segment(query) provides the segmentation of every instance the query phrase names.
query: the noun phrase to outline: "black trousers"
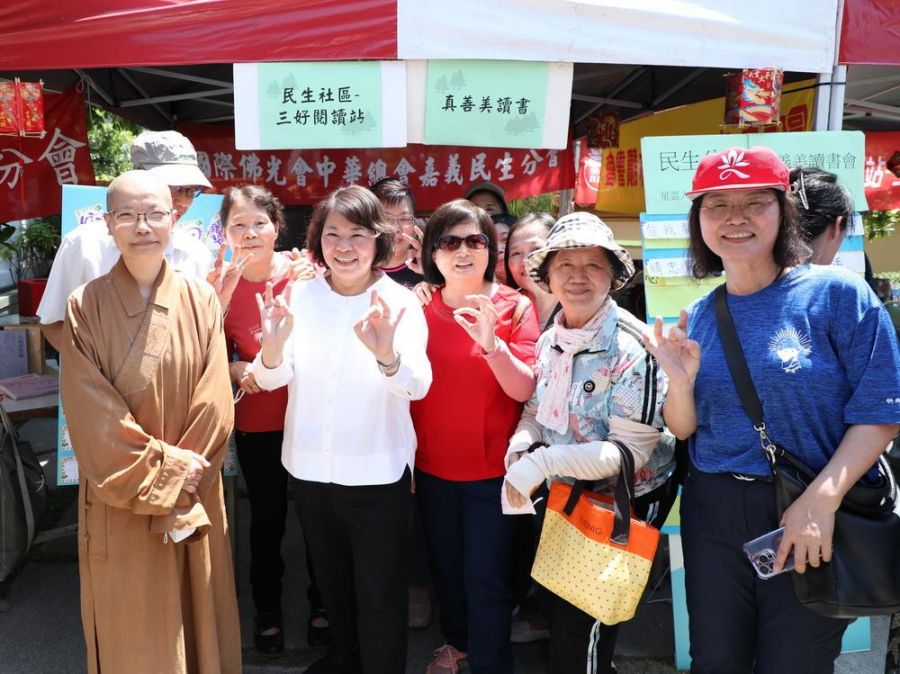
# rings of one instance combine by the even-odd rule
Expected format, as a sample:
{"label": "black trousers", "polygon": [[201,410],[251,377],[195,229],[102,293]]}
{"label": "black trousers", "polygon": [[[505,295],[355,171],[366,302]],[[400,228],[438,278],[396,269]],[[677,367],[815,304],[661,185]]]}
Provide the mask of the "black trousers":
{"label": "black trousers", "polygon": [[[285,566],[281,552],[281,546],[284,537],[288,495],[288,474],[281,461],[283,431],[249,433],[235,430],[237,457],[247,490],[250,512],[250,581],[256,616],[257,628],[261,630],[282,626],[281,595]],[[307,548],[307,564],[310,580],[307,595],[312,612],[324,610],[309,553]]]}
{"label": "black trousers", "polygon": [[766,580],[760,580],[742,551],[742,544],[778,527],[774,488],[770,482],[740,480],[729,474],[704,473],[691,466],[685,478],[681,504],[681,524],[693,673],[725,674],[781,674],[785,672],[819,674],[833,672],[834,662],[840,651],[842,635],[850,621],[819,616],[796,601],[789,573]]}
{"label": "black trousers", "polygon": [[[545,588],[536,584],[538,601],[550,627],[550,647],[548,671],[554,674],[584,674],[586,670],[592,674],[608,674],[614,671],[612,663],[619,625],[599,625],[595,640],[591,642],[591,635],[596,619]],[[660,527],[668,515],[677,494],[677,485],[671,479],[658,488],[635,499],[635,515],[656,527]],[[538,506],[543,505],[539,513],[542,518],[546,501],[541,501]]]}
{"label": "black trousers", "polygon": [[296,509],[305,533],[331,629],[330,662],[336,672],[354,672],[360,665],[364,674],[394,674],[405,671],[407,645],[408,579],[406,559],[409,506],[410,473],[408,468],[400,480],[390,485],[350,486],[291,479]]}

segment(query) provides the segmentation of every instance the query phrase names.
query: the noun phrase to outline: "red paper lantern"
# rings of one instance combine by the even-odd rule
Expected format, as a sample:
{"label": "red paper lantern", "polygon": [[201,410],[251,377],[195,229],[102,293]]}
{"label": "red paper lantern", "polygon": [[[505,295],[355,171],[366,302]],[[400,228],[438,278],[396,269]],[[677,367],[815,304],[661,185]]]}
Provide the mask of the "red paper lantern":
{"label": "red paper lantern", "polygon": [[17,78],[12,82],[0,82],[0,135],[12,135],[44,137],[46,132],[44,126],[43,82],[22,82]]}
{"label": "red paper lantern", "polygon": [[619,144],[619,126],[620,118],[617,113],[602,113],[588,117],[588,123],[587,136],[589,148],[616,148]]}
{"label": "red paper lantern", "polygon": [[773,67],[760,69],[745,69],[738,73],[725,74],[726,87],[724,125],[729,126],[764,126],[779,123],[781,95],[783,82],[783,70]]}

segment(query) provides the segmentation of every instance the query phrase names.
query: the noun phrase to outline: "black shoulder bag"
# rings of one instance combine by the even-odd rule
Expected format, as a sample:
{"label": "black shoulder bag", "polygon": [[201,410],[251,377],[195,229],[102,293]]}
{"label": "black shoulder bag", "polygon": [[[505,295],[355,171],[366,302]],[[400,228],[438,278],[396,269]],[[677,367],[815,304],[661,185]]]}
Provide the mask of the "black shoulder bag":
{"label": "black shoulder bag", "polygon": [[16,431],[4,408],[0,404],[0,582],[7,580],[16,572],[23,562],[35,537],[37,526],[44,512],[47,499],[47,488],[42,467],[35,457],[28,443],[20,441]]}
{"label": "black shoulder bag", "polygon": [[[894,613],[900,610],[900,515],[898,511],[896,483],[883,455],[878,461],[878,482],[872,486],[859,481],[845,496],[835,516],[832,560],[815,568],[808,565],[804,574],[791,573],[796,596],[802,604],[819,614],[837,618],[854,618],[863,616]],[[718,329],[730,371],[744,408],[760,437],[760,441],[773,475],[778,513],[782,514],[817,477],[801,460],[769,438],[762,414],[762,406],[752,381],[727,302],[727,291],[724,284],[714,291]]]}

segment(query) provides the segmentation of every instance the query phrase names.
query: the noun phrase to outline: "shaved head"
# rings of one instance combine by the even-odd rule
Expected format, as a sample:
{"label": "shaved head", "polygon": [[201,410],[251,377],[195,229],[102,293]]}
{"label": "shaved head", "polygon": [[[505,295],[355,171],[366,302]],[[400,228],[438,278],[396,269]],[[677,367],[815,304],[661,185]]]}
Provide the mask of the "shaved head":
{"label": "shaved head", "polygon": [[151,172],[144,170],[130,170],[119,175],[109,184],[106,195],[107,211],[121,209],[132,208],[129,202],[136,198],[147,197],[153,197],[159,200],[166,210],[171,210],[173,206],[171,194],[168,186]]}

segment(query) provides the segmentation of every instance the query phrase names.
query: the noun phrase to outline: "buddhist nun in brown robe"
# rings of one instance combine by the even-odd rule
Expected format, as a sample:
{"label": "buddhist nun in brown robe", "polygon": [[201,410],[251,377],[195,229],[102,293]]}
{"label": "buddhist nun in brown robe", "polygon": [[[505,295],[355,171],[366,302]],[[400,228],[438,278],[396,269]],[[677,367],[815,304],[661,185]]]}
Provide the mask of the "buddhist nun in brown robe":
{"label": "buddhist nun in brown robe", "polygon": [[80,473],[79,508],[79,558],[82,612],[89,672],[141,674],[230,673],[242,670],[238,612],[220,472],[234,418],[220,305],[210,285],[173,271],[163,257],[173,227],[172,204],[168,188],[147,171],[130,171],[113,180],[108,189],[106,222],[122,256],[111,272],[74,291],[68,302],[62,343],[61,396]]}

